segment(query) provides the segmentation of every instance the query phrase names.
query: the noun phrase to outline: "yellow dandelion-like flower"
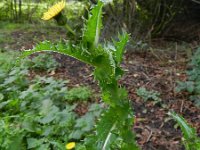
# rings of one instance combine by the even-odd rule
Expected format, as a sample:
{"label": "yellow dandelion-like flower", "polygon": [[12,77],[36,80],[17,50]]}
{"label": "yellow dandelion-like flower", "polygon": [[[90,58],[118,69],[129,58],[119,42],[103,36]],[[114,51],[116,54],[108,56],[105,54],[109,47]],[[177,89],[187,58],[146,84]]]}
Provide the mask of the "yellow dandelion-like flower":
{"label": "yellow dandelion-like flower", "polygon": [[75,148],[75,142],[71,142],[66,144],[66,148],[67,150],[71,150],[71,149]]}
{"label": "yellow dandelion-like flower", "polygon": [[47,12],[45,12],[42,18],[44,20],[49,20],[55,17],[64,9],[65,5],[65,0],[61,0],[63,1],[57,3],[50,8],[49,9]]}

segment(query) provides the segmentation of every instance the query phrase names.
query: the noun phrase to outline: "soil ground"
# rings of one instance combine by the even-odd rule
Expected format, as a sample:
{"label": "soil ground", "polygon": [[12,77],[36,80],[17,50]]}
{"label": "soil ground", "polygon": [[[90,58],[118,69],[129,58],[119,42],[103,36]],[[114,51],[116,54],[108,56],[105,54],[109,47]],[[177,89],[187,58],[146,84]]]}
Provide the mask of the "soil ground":
{"label": "soil ground", "polygon": [[[132,105],[135,112],[136,122],[133,128],[136,133],[138,143],[143,150],[183,150],[184,148],[181,143],[181,132],[179,128],[175,128],[175,122],[168,117],[167,113],[169,110],[173,110],[185,117],[188,122],[196,128],[199,135],[200,135],[200,109],[195,106],[189,99],[188,93],[175,93],[176,81],[182,81],[186,80],[185,69],[186,71],[186,56],[184,51],[174,50],[166,50],[162,49],[157,49],[153,51],[143,50],[145,51],[134,51],[134,49],[129,49],[124,57],[124,60],[122,66],[125,70],[125,74],[120,81],[121,84],[127,88]],[[47,75],[69,80],[70,80],[70,86],[86,85],[90,86],[98,93],[100,93],[96,82],[93,80],[92,73],[93,68],[74,59],[66,56],[62,56],[56,53],[55,56],[62,66],[54,72]],[[16,30],[5,34],[11,39],[10,42],[4,42],[0,43],[0,49],[10,49],[14,50],[29,49],[38,41],[46,39],[52,40],[65,37],[65,32],[61,29],[51,28],[51,30],[47,32],[47,30],[40,29],[40,32],[36,29],[30,31],[24,30]],[[161,103],[155,105],[153,101],[145,101],[136,95],[136,89],[140,87],[144,87],[149,90],[155,90],[161,93]],[[83,110],[87,108],[83,108]]]}

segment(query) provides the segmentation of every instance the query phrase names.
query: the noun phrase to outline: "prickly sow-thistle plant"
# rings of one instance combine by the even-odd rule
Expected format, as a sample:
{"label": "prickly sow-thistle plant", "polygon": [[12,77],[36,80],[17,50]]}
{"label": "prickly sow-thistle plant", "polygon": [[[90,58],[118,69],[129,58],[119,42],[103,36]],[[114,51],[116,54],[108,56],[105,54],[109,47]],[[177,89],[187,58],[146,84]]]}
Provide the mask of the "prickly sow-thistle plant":
{"label": "prickly sow-thistle plant", "polygon": [[107,150],[111,149],[132,150],[137,150],[138,148],[136,144],[134,139],[134,135],[132,131],[132,126],[134,121],[133,114],[130,103],[128,99],[127,92],[124,88],[120,87],[117,80],[123,75],[123,71],[120,66],[122,59],[125,46],[128,41],[129,37],[128,33],[123,32],[122,35],[119,35],[119,41],[113,40],[113,45],[111,46],[106,43],[102,44],[99,43],[99,39],[100,31],[102,27],[102,9],[104,5],[104,2],[99,0],[97,5],[92,8],[89,18],[86,23],[83,32],[82,40],[80,42],[74,41],[61,42],[54,44],[48,41],[45,41],[38,44],[31,50],[27,50],[23,51],[21,59],[23,58],[37,52],[46,51],[51,51],[56,52],[73,57],[81,61],[94,66],[94,76],[102,90],[102,99],[109,107],[104,113],[96,126],[96,130],[94,134],[87,137],[85,141],[85,145],[87,150]]}

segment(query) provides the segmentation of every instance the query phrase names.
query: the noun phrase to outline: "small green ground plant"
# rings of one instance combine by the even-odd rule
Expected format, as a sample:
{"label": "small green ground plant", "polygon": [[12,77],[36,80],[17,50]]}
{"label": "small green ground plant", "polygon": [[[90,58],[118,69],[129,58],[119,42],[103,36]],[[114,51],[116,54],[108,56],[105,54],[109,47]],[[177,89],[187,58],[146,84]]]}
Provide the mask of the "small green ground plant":
{"label": "small green ground plant", "polygon": [[160,103],[161,102],[160,93],[156,91],[153,90],[149,91],[145,88],[143,87],[139,87],[141,88],[136,89],[136,94],[142,98],[145,102],[149,100],[151,100],[155,103],[154,104]]}
{"label": "small green ground plant", "polygon": [[68,91],[67,95],[65,97],[68,101],[75,102],[80,100],[85,101],[86,101],[91,98],[92,92],[90,88],[88,87],[75,87],[77,88],[72,88],[72,89]]}
{"label": "small green ground plant", "polygon": [[92,9],[88,19],[83,30],[82,41],[74,41],[60,42],[56,44],[46,41],[42,42],[35,46],[32,50],[28,50],[24,51],[21,58],[23,58],[37,52],[46,51],[52,51],[56,52],[73,57],[94,67],[94,77],[98,82],[102,92],[102,99],[108,106],[107,110],[103,114],[98,123],[94,134],[92,134],[86,138],[84,144],[83,149],[92,150],[109,150],[113,149],[130,150],[137,150],[138,147],[134,139],[134,135],[132,131],[132,127],[134,122],[134,117],[130,102],[128,99],[127,91],[122,87],[117,82],[119,78],[123,75],[123,71],[120,65],[122,59],[125,46],[129,38],[128,34],[124,32],[118,36],[119,41],[113,40],[113,44],[106,42],[103,44],[99,44],[99,39],[100,31],[102,27],[102,9],[104,5],[104,2],[99,0],[97,4]]}
{"label": "small green ground plant", "polygon": [[29,63],[29,68],[31,68],[38,71],[46,71],[48,72],[55,71],[60,65],[55,59],[52,55],[48,54],[41,54],[35,57],[30,61],[29,61],[28,65]]}
{"label": "small green ground plant", "polygon": [[188,69],[186,73],[187,73],[188,78],[187,81],[183,82],[178,82],[178,85],[176,89],[177,92],[184,91],[188,91],[186,92],[190,93],[190,98],[199,108],[200,106],[200,48],[198,48],[193,56],[192,55],[191,62],[189,64],[191,69]]}

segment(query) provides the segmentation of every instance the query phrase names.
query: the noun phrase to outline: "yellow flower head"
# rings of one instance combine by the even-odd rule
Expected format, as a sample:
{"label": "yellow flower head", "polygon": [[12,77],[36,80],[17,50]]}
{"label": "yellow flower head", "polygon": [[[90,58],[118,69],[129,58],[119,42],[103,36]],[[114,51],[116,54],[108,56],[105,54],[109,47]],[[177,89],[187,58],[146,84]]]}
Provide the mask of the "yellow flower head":
{"label": "yellow flower head", "polygon": [[67,144],[66,143],[66,148],[67,150],[71,150],[71,149],[75,148],[75,142],[71,142]]}
{"label": "yellow flower head", "polygon": [[60,1],[62,2],[58,2],[58,3],[54,5],[50,8],[49,9],[48,11],[44,13],[42,19],[45,20],[49,20],[55,17],[56,16],[64,9],[65,5],[65,0]]}

